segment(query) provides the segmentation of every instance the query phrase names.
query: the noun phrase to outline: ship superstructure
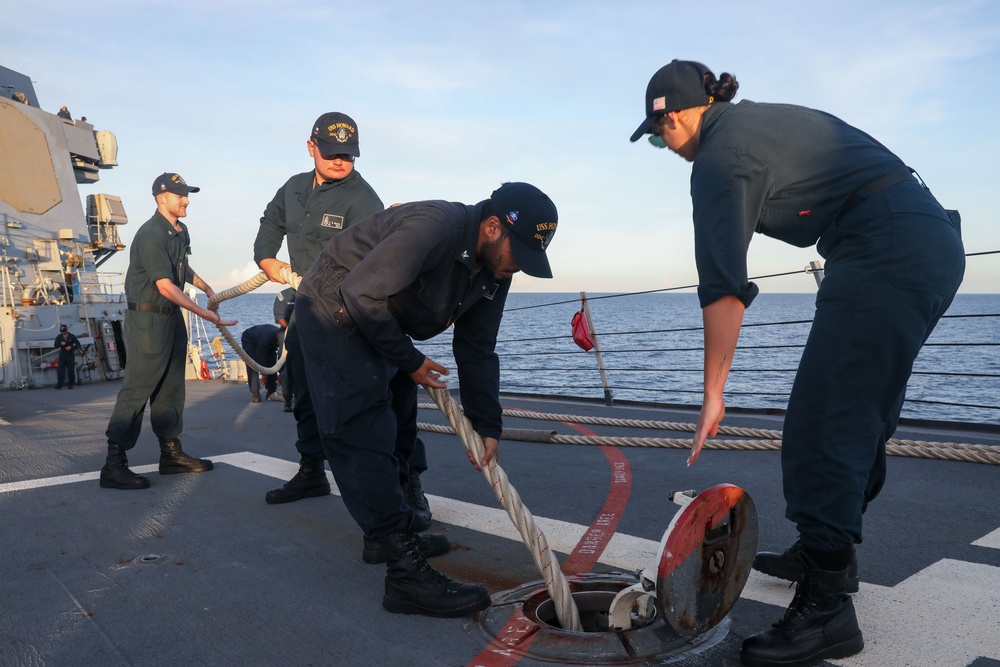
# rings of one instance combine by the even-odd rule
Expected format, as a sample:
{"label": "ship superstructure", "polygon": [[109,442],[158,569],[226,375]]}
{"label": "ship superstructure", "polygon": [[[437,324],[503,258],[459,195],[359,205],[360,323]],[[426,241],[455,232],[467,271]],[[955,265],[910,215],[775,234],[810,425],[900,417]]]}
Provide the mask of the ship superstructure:
{"label": "ship superstructure", "polygon": [[117,228],[128,221],[120,197],[99,192],[81,197],[79,186],[97,183],[101,170],[117,166],[117,144],[113,132],[97,129],[84,119],[72,119],[67,111],[50,112],[40,107],[30,78],[0,65],[0,387],[7,389],[35,388],[55,385],[57,356],[53,344],[61,323],[79,338],[84,352],[76,356],[78,376],[84,382],[120,378],[125,369],[122,323],[126,306],[123,293],[123,275],[98,271],[100,265],[123,247]]}

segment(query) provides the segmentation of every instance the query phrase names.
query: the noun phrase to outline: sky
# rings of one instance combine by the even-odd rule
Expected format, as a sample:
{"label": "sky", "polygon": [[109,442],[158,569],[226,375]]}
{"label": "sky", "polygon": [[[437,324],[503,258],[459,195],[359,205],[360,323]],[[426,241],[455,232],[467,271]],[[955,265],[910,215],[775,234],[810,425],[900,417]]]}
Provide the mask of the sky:
{"label": "sky", "polygon": [[[1000,225],[993,199],[1000,179],[1000,136],[995,119],[1000,107],[1000,4],[994,1],[842,0],[835,2],[506,1],[355,2],[299,0],[45,1],[0,0],[0,64],[31,77],[43,109],[62,107],[117,136],[119,165],[81,192],[120,195],[130,220],[120,231],[126,244],[154,209],[150,184],[163,171],[177,172],[202,191],[192,195],[187,219],[194,247],[190,265],[218,292],[256,275],[252,247],[261,213],[288,177],[313,168],[305,145],[314,120],[327,110],[348,113],[358,124],[361,154],[355,166],[387,204],[433,198],[475,204],[505,181],[529,181],[550,195],[559,210],[559,228],[549,249],[553,280],[516,275],[513,290],[540,292],[634,292],[696,285],[689,189],[690,164],[670,152],[628,138],[644,116],[644,92],[651,74],[674,58],[697,60],[740,81],[739,99],[800,104],[830,112],[874,136],[916,170],[946,208],[960,209],[967,253],[1000,251]],[[819,256],[815,248],[797,249],[757,234],[749,246],[750,276],[799,271]],[[1000,293],[1000,254],[970,258],[962,293]],[[814,278],[799,274],[758,281],[764,292],[814,291]],[[104,263],[102,270],[126,271],[126,251]]]}

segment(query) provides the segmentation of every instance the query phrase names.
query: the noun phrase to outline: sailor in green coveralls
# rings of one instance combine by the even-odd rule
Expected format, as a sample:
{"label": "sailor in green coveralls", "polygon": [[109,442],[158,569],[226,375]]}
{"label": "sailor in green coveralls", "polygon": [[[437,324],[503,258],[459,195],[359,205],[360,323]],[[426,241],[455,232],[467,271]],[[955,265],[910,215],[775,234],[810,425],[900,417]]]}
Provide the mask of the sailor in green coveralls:
{"label": "sailor in green coveralls", "polygon": [[120,489],[143,489],[149,487],[150,481],[128,469],[126,452],[135,446],[140,432],[146,403],[150,405],[152,428],[160,443],[159,473],[164,474],[208,471],[214,467],[211,461],[191,457],[183,452],[178,437],[183,429],[182,417],[185,400],[185,365],[187,334],[180,308],[187,309],[214,324],[235,325],[237,321],[222,321],[215,305],[203,309],[183,292],[184,283],[190,283],[211,297],[215,292],[189,267],[190,239],[186,226],[179,221],[187,215],[188,194],[200,190],[190,186],[176,173],[164,173],[153,182],[152,191],[158,208],[153,217],[141,226],[132,243],[125,287],[128,308],[124,328],[127,364],[123,386],[118,395],[106,433],[108,440],[108,456],[100,476],[100,487]]}

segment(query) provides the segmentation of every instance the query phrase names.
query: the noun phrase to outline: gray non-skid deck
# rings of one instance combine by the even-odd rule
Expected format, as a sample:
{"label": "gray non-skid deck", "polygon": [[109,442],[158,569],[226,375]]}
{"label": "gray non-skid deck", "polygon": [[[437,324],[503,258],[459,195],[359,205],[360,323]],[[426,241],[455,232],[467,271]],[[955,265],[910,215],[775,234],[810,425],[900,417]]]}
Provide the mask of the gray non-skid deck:
{"label": "gray non-skid deck", "polygon": [[[380,608],[384,568],[361,562],[361,534],[336,495],[279,506],[266,506],[262,496],[296,470],[293,417],[272,401],[253,405],[244,386],[215,381],[189,383],[183,440],[189,452],[217,460],[214,472],[161,477],[155,471],[158,452],[148,424],[129,461],[140,470],[150,470],[151,489],[134,492],[104,490],[95,481],[104,456],[104,430],[119,384],[0,393],[0,514],[3,525],[3,576],[0,580],[0,665],[537,665],[541,661],[488,650],[489,638],[476,618],[446,620],[388,614]],[[858,549],[862,587],[855,600],[868,646],[861,655],[834,663],[855,666],[1000,666],[1000,466],[890,457],[889,483],[866,515],[866,540]],[[655,565],[656,546],[678,507],[667,500],[668,492],[731,483],[745,488],[757,506],[761,548],[784,549],[794,538],[794,529],[784,518],[777,452],[706,451],[692,469],[685,466],[687,451],[503,442],[499,461],[560,559],[593,572],[630,572]],[[486,585],[494,595],[542,578],[481,474],[470,465],[456,436],[424,433],[431,467],[423,477],[439,529],[453,541],[453,552],[432,561],[445,574]],[[679,665],[737,665],[740,640],[778,619],[793,592],[786,583],[754,573],[733,609],[727,637],[705,652],[683,656]],[[574,414],[598,414],[692,422],[693,412],[504,397],[506,407]],[[599,556],[581,559],[578,541],[611,511],[617,530]],[[999,444],[998,433],[901,430],[902,437]],[[726,422],[780,429],[780,417],[732,414]],[[568,425],[508,418],[507,426],[579,433]],[[420,410],[421,422],[445,423],[438,411]],[[590,426],[598,434],[625,434],[619,427]],[[674,435],[634,430],[632,435]]]}

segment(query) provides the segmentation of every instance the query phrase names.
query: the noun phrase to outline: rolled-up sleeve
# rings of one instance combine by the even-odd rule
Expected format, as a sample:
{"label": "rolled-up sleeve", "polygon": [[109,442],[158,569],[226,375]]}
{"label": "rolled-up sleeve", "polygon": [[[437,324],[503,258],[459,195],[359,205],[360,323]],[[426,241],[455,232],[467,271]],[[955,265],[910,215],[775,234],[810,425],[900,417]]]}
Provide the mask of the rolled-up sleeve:
{"label": "rolled-up sleeve", "polygon": [[759,292],[758,286],[748,280],[747,251],[772,180],[765,166],[747,155],[728,150],[700,153],[693,166],[691,181],[695,246],[695,258],[699,276],[698,297],[703,308],[725,296],[736,296],[748,307]]}

